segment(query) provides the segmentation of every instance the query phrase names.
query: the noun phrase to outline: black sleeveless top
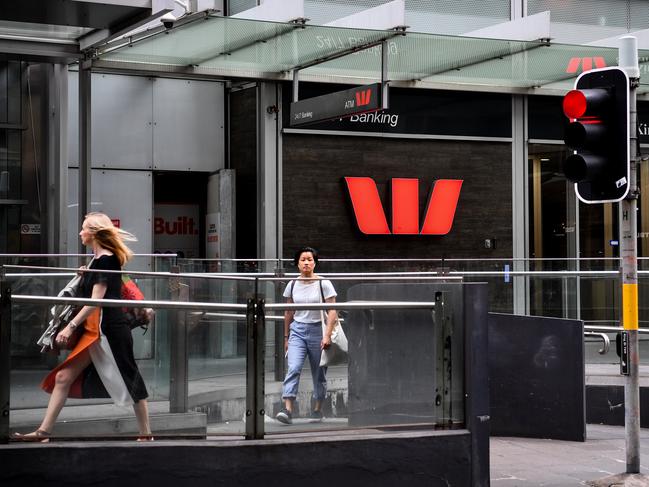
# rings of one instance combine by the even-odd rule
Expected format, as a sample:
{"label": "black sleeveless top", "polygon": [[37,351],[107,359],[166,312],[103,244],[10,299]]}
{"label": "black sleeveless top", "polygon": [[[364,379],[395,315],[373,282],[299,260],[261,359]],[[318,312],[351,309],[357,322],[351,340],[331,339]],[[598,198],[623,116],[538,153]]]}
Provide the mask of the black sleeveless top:
{"label": "black sleeveless top", "polygon": [[[91,297],[94,284],[98,283],[102,283],[106,284],[107,288],[104,298],[109,299],[121,299],[121,291],[122,283],[121,274],[113,273],[94,273],[85,273],[80,284],[80,297],[87,298]],[[121,268],[118,258],[114,255],[103,255],[92,262],[89,268],[99,270],[101,269],[119,271]],[[102,310],[103,317],[102,324],[112,323],[125,321],[124,315],[121,308],[117,307],[104,307]]]}

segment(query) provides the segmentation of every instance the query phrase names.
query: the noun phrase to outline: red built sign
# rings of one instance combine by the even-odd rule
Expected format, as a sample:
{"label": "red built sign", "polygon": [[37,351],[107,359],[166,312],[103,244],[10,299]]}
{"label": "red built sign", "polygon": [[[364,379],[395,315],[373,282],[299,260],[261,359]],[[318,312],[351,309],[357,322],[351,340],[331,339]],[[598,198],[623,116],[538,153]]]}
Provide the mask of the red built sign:
{"label": "red built sign", "polygon": [[366,177],[344,177],[349,192],[358,227],[362,233],[370,235],[388,235],[392,234],[411,235],[444,235],[449,233],[452,225],[463,180],[439,180],[435,182],[426,209],[423,223],[420,229],[419,204],[419,180],[408,178],[392,178],[391,183],[392,207],[392,224],[390,229],[378,192],[376,184],[372,178]]}

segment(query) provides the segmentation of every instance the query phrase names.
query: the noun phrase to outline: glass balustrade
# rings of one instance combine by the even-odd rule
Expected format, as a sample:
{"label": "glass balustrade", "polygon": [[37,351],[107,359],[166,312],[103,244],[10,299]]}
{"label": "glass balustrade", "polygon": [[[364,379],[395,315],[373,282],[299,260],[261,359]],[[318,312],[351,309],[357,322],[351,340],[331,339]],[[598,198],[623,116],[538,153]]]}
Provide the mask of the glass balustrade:
{"label": "glass balustrade", "polygon": [[[213,260],[181,259],[164,256],[136,256],[126,270],[148,299],[156,302],[154,322],[145,330],[137,327],[133,332],[135,355],[148,390],[153,431],[161,437],[243,437],[247,431],[251,379],[250,368],[256,359],[263,361],[264,434],[271,435],[297,431],[314,432],[360,428],[385,429],[412,426],[440,429],[464,427],[464,332],[461,282],[488,282],[489,290],[488,311],[582,319],[587,327],[619,326],[620,301],[618,259],[554,259],[356,260],[321,260],[317,272],[332,281],[338,294],[337,303],[370,303],[362,308],[342,309],[339,313],[349,341],[348,362],[328,367],[327,394],[323,404],[324,421],[311,419],[313,386],[307,359],[302,370],[293,423],[290,430],[274,418],[282,405],[282,384],[286,368],[283,340],[284,326],[284,289],[297,275],[291,261]],[[63,360],[64,355],[42,354],[35,343],[48,322],[51,304],[15,301],[11,308],[11,431],[28,431],[38,426],[49,398],[38,386],[45,375]],[[12,295],[53,296],[76,274],[72,270],[88,260],[83,256],[0,256],[5,272],[3,284],[11,287]],[[55,431],[62,436],[127,436],[136,433],[132,410],[114,406],[110,399],[69,400]],[[606,354],[602,334],[585,335],[587,374],[590,365],[616,367],[615,331],[591,329],[596,333],[605,333],[612,345]],[[250,356],[250,337],[246,305],[262,299],[265,307],[261,358]],[[649,291],[649,262],[639,259],[639,312],[641,329],[649,320],[645,296]],[[430,307],[385,309],[371,303],[417,301],[432,303]],[[649,335],[641,335],[641,365],[649,363]],[[195,303],[191,308],[173,303]]]}

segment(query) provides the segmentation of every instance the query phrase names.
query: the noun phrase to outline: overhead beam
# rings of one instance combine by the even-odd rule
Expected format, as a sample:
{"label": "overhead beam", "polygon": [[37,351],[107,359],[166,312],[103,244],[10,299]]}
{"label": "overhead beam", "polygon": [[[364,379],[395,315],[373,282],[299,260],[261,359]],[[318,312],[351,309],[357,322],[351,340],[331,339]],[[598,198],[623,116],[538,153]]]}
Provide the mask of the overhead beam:
{"label": "overhead beam", "polygon": [[77,42],[53,42],[34,40],[26,40],[19,38],[14,39],[9,36],[0,36],[0,52],[5,54],[19,56],[24,59],[36,61],[59,62],[68,62],[72,60],[78,59],[82,56]]}
{"label": "overhead beam", "polygon": [[79,38],[80,50],[84,51],[109,42],[152,21],[157,19],[165,14],[174,10],[174,0],[153,0],[151,9],[140,13],[111,27],[93,31]]}
{"label": "overhead beam", "polygon": [[161,34],[167,33],[180,27],[201,20],[203,20],[210,16],[213,11],[206,10],[183,17],[177,20],[171,29],[167,28],[162,25],[145,30],[136,31],[128,36],[122,36],[114,39],[109,42],[97,46],[93,57],[98,57],[102,55],[137,43]]}
{"label": "overhead beam", "polygon": [[21,0],[17,1],[6,1],[0,2],[0,18],[7,21],[82,27],[100,29],[109,28],[114,25],[143,12],[150,11],[152,3],[159,0],[119,0],[96,1],[58,0],[54,1],[32,0]]}
{"label": "overhead beam", "polygon": [[[214,69],[195,67],[158,65],[147,63],[136,63],[98,60],[94,60],[92,66],[92,72],[121,74],[142,75],[203,80],[239,80],[262,81],[292,81],[291,72],[278,73],[228,68],[220,68],[216,74]],[[491,93],[565,95],[565,90],[488,85],[467,83],[461,84],[428,80],[415,81],[405,80],[390,81],[390,87],[400,88],[431,89],[461,91],[470,91]],[[330,75],[325,82],[319,74],[312,74],[302,71],[300,75],[300,82],[312,82],[340,84],[355,84],[360,85],[379,81],[378,77],[374,78],[366,77],[355,77]]]}

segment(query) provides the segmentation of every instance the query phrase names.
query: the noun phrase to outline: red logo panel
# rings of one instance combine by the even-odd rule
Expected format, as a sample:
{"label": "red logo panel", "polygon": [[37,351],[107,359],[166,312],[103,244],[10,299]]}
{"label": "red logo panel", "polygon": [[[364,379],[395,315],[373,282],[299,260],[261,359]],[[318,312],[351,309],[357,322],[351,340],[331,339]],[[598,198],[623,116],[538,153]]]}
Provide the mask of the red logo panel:
{"label": "red logo panel", "polygon": [[388,226],[387,219],[378,192],[376,184],[372,178],[366,177],[344,177],[348,189],[357,223],[361,232],[370,235],[388,235],[392,234],[411,235],[444,235],[450,232],[455,214],[463,180],[439,180],[435,182],[427,206],[423,223],[420,231],[419,202],[419,179],[395,178],[391,179],[392,203],[392,230]]}
{"label": "red logo panel", "polygon": [[602,68],[606,67],[606,63],[603,57],[597,56],[593,57],[575,57],[571,58],[568,64],[566,69],[566,73],[577,73],[581,64],[582,72],[590,71],[593,67],[598,68]]}

